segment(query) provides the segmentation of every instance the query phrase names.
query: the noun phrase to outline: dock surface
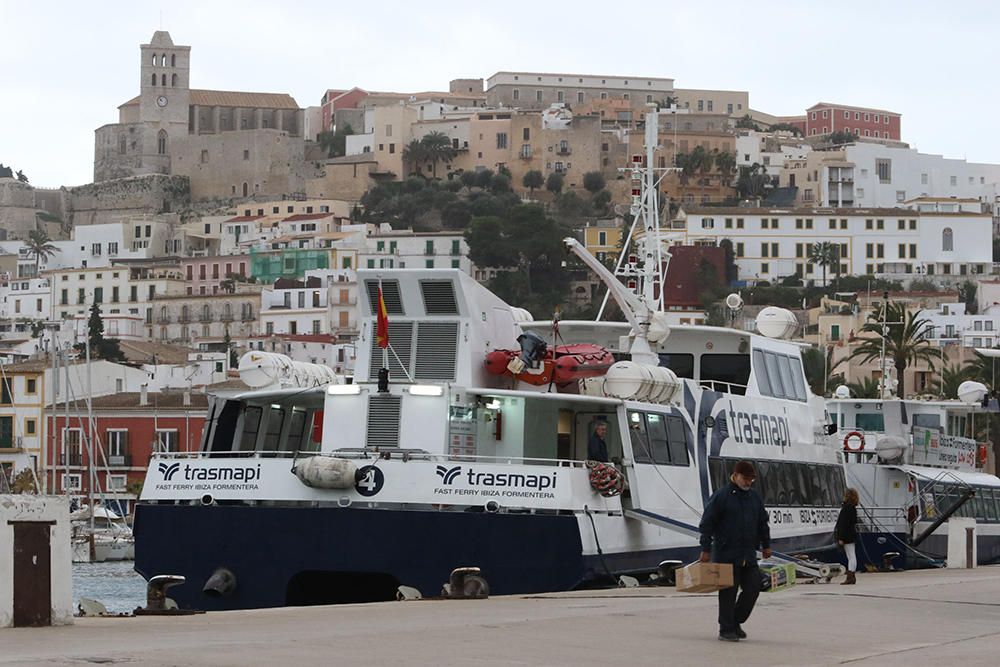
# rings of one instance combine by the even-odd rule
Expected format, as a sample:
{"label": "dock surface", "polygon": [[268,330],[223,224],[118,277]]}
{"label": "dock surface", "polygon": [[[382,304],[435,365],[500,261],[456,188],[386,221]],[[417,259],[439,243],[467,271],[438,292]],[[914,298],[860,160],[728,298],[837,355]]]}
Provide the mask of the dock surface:
{"label": "dock surface", "polygon": [[682,594],[671,588],[650,587],[528,596],[497,597],[476,601],[426,600],[388,603],[225,612],[180,617],[80,618],[71,627],[0,629],[0,665],[84,665],[88,664],[211,665],[283,664],[290,665],[694,665],[717,664],[762,665],[996,665],[1000,625],[1000,566],[966,570],[938,570],[859,574],[856,586],[798,584],[786,590],[762,594],[750,620],[744,626],[749,639],[734,644],[717,640],[716,594]]}

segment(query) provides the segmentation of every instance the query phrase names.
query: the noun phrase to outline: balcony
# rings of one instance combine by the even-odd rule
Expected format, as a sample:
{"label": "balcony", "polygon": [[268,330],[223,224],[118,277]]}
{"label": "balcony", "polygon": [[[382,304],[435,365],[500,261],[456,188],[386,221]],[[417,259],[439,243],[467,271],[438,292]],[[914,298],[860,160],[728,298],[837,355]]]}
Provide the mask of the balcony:
{"label": "balcony", "polygon": [[190,322],[190,317],[191,316],[182,314],[178,318],[178,322],[184,324],[186,324]]}
{"label": "balcony", "polygon": [[572,154],[571,148],[567,147],[560,147],[556,150],[556,154],[562,156],[567,156]]}
{"label": "balcony", "polygon": [[131,467],[132,463],[131,456],[127,454],[121,455],[109,455],[107,457],[108,466],[113,467]]}
{"label": "balcony", "polygon": [[157,318],[157,323],[162,324],[167,324],[171,323],[172,319],[169,315],[162,315]]}
{"label": "balcony", "polygon": [[235,319],[232,313],[224,313],[221,318],[222,323],[223,322],[231,322]]}
{"label": "balcony", "polygon": [[529,160],[532,158],[533,154],[530,146],[526,146],[521,149],[519,153],[519,159]]}

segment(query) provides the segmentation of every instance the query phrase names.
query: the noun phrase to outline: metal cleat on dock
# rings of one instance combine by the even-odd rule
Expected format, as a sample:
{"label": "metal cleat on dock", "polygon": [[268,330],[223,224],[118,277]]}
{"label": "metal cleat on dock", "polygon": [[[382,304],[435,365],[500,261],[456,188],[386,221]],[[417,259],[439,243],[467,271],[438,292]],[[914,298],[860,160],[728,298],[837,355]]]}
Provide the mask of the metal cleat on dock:
{"label": "metal cleat on dock", "polygon": [[450,576],[449,582],[444,585],[442,592],[443,597],[451,599],[484,599],[489,597],[489,586],[485,578],[481,576],[481,570],[477,567],[461,567],[453,570]]}
{"label": "metal cleat on dock", "polygon": [[202,610],[180,609],[172,599],[166,597],[166,591],[171,587],[186,583],[186,577],[179,575],[157,575],[150,578],[147,584],[147,604],[145,608],[137,608],[134,613],[138,616],[143,615],[186,615],[204,613]]}

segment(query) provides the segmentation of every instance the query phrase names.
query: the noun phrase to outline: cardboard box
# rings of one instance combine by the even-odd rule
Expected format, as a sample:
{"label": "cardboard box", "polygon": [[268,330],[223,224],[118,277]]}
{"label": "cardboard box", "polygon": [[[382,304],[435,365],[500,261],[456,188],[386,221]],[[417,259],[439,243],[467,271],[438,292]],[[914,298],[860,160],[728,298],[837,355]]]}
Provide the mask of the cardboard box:
{"label": "cardboard box", "polygon": [[676,589],[681,592],[713,592],[734,586],[733,568],[731,564],[725,563],[708,563],[696,562],[676,571]]}
{"label": "cardboard box", "polygon": [[772,592],[785,589],[795,584],[796,580],[796,571],[794,565],[790,564],[759,563],[759,568],[762,574],[762,591],[767,592]]}

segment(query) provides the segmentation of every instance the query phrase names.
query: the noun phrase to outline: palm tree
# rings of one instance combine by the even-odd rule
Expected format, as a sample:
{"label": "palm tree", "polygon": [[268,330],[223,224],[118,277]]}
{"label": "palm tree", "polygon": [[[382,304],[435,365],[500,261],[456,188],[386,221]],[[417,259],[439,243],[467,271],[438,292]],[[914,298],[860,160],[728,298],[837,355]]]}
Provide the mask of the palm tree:
{"label": "palm tree", "polygon": [[432,175],[436,180],[436,166],[439,161],[451,161],[455,156],[457,151],[454,147],[451,139],[446,135],[440,132],[435,131],[424,136],[420,141],[424,154],[424,159],[432,162]]}
{"label": "palm tree", "polygon": [[997,358],[993,357],[987,357],[976,351],[975,358],[966,367],[967,375],[966,379],[974,380],[983,383],[993,392],[997,390],[996,379],[997,370],[1000,366],[997,362]]}
{"label": "palm tree", "polygon": [[403,163],[410,165],[410,171],[419,171],[419,165],[427,159],[427,155],[423,145],[420,140],[414,139],[409,142],[403,149],[402,154]]}
{"label": "palm tree", "polygon": [[819,348],[813,347],[804,350],[802,354],[802,361],[806,377],[812,392],[818,396],[824,396],[828,394],[830,389],[843,384],[844,380],[842,373],[834,373],[835,368],[844,360],[833,364],[833,346],[828,346],[825,355]]}
{"label": "palm tree", "polygon": [[836,265],[839,261],[839,251],[838,246],[828,241],[824,241],[818,243],[812,244],[809,250],[808,257],[813,264],[821,266],[822,270],[822,278],[824,288],[827,284],[827,267]]}
{"label": "palm tree", "polygon": [[957,399],[959,384],[971,378],[971,366],[964,366],[952,365],[942,367],[940,379],[935,380],[932,384],[932,390],[944,399]]}
{"label": "palm tree", "polygon": [[[880,358],[884,347],[886,358],[893,360],[899,381],[897,395],[905,397],[904,371],[907,367],[915,363],[924,362],[933,370],[936,361],[940,359],[940,353],[932,347],[929,338],[931,332],[926,318],[918,317],[918,312],[907,312],[905,304],[888,301],[886,304],[879,304],[869,316],[868,320],[861,331],[874,335],[864,339],[849,357],[860,358],[862,364]],[[885,323],[883,326],[883,311],[885,315]]]}
{"label": "palm tree", "polygon": [[862,378],[859,382],[847,383],[852,398],[879,398],[879,382],[873,378]]}
{"label": "palm tree", "polygon": [[45,231],[36,229],[29,233],[29,237],[25,243],[29,251],[35,258],[35,277],[39,272],[40,262],[43,257],[48,258],[56,254],[58,250]]}
{"label": "palm tree", "polygon": [[715,164],[722,178],[723,183],[728,186],[731,182],[734,173],[736,168],[736,154],[728,151],[722,151],[715,155]]}

